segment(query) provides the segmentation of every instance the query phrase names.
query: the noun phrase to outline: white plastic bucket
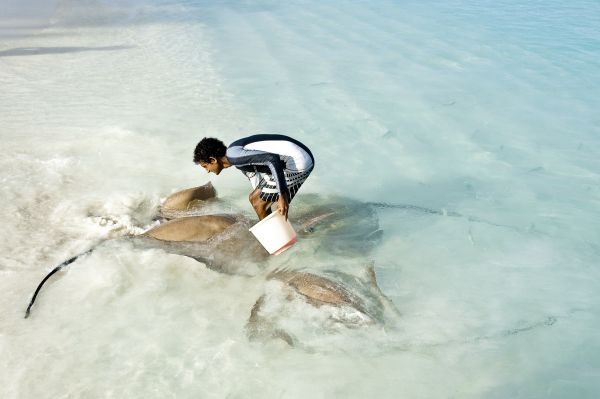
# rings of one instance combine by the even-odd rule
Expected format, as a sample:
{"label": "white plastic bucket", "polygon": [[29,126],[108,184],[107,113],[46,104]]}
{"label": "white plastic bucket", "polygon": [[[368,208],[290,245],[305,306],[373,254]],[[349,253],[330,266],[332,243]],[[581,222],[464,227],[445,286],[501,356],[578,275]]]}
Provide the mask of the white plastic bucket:
{"label": "white plastic bucket", "polygon": [[278,211],[274,211],[265,218],[250,228],[249,230],[270,254],[275,255],[279,254],[292,246],[297,240],[297,235],[289,221],[284,218]]}

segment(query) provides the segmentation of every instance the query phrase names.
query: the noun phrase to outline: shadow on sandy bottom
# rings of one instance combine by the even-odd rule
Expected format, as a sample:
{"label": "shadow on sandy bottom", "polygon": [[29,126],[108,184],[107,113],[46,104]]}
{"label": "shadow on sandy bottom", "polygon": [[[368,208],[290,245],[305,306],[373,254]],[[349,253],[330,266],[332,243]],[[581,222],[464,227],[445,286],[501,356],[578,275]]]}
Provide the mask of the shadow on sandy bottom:
{"label": "shadow on sandy bottom", "polygon": [[0,51],[0,57],[28,56],[39,55],[62,54],[98,51],[113,51],[131,49],[137,46],[125,45],[118,45],[116,46],[92,47],[28,47],[16,48]]}

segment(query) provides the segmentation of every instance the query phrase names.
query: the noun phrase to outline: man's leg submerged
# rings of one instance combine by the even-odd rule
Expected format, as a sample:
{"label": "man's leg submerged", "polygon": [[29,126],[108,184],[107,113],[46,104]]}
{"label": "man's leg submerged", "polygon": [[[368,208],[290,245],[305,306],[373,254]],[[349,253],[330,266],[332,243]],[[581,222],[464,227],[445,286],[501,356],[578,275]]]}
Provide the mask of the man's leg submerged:
{"label": "man's leg submerged", "polygon": [[251,204],[260,220],[264,219],[267,215],[271,214],[271,210],[272,202],[270,201],[265,201],[260,198],[261,188],[257,188],[249,194],[249,199]]}

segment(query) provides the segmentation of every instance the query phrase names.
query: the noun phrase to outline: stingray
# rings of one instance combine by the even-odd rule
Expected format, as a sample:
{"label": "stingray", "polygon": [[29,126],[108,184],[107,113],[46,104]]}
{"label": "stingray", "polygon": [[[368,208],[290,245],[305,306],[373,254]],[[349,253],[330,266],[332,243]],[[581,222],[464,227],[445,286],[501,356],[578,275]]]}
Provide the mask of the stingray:
{"label": "stingray", "polygon": [[335,255],[354,257],[366,254],[381,241],[384,230],[380,229],[378,214],[376,208],[367,203],[340,196],[329,196],[307,195],[302,197],[302,202],[294,212],[295,217],[292,222],[300,238],[311,239],[315,242],[317,251]]}
{"label": "stingray", "polygon": [[[398,312],[392,301],[379,289],[372,262],[366,268],[363,276],[359,277],[333,270],[316,272],[308,269],[298,270],[277,269],[267,276],[267,280],[279,283],[271,291],[260,296],[252,308],[246,327],[247,336],[251,340],[281,339],[292,347],[300,341],[281,319],[283,312],[293,317],[301,318],[297,311],[299,302],[313,309],[323,311],[325,318],[321,317],[316,320],[322,324],[320,331],[327,330],[326,326],[333,328],[341,326],[348,328],[357,328],[375,325],[384,325],[387,317],[396,316]],[[300,324],[314,324],[314,320],[309,323]]]}

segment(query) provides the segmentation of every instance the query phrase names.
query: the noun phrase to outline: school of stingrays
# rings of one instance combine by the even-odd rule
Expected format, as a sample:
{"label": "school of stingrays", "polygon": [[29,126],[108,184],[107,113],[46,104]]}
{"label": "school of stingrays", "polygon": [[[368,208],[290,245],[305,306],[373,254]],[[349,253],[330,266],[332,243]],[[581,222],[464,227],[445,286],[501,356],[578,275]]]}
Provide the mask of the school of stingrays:
{"label": "school of stingrays", "polygon": [[[303,325],[303,315],[311,314],[310,325],[316,324],[317,334],[337,334],[361,328],[385,328],[387,319],[396,319],[398,311],[393,303],[378,286],[373,262],[369,256],[382,237],[376,210],[366,204],[347,198],[322,196],[307,194],[297,199],[298,205],[290,219],[299,237],[299,244],[279,256],[271,256],[247,229],[256,221],[240,213],[209,213],[220,200],[212,183],[201,186],[179,191],[166,198],[158,210],[157,219],[159,223],[143,233],[126,237],[142,248],[158,248],[170,253],[192,258],[221,273],[237,275],[259,275],[264,281],[263,292],[248,313],[245,329],[248,339],[252,341],[280,340],[291,346],[302,345],[300,334],[295,333],[292,320],[296,319],[296,325]],[[39,285],[27,310],[26,318],[42,285],[54,273],[50,273]],[[53,272],[73,262],[75,257],[60,265]]]}

